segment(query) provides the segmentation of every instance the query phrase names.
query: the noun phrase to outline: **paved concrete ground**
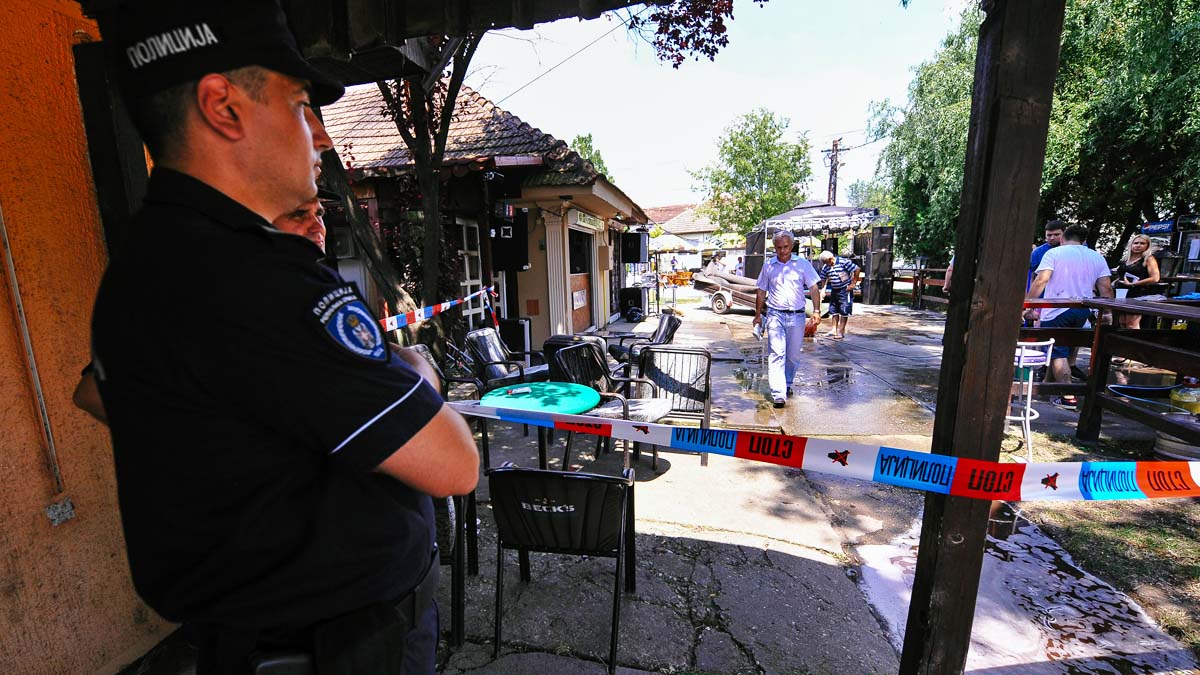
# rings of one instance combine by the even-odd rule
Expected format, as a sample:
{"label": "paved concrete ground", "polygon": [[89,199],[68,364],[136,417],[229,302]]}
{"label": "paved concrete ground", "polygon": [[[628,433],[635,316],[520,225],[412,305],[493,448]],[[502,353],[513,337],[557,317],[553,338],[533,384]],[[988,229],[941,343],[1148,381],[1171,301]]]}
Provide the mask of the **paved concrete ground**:
{"label": "paved concrete ground", "polygon": [[[623,596],[618,664],[620,672],[849,674],[896,673],[898,666],[895,620],[867,603],[860,552],[902,540],[919,515],[923,497],[916,492],[716,456],[704,468],[695,455],[662,453],[658,469],[652,470],[648,453],[636,464],[637,592]],[[685,322],[675,341],[682,345],[707,347],[713,354],[714,424],[928,450],[941,348],[942,316],[895,307],[857,307],[845,340],[810,340],[796,383],[798,394],[783,411],[770,407],[764,395],[762,344],[751,337],[749,312],[716,316],[701,306],[680,303]],[[467,578],[466,645],[443,653],[443,672],[453,674],[602,673],[608,649],[614,561],[533,554],[531,584],[519,583],[515,555],[509,554],[505,571],[504,634],[499,658],[492,659],[495,579],[495,537],[485,478],[480,485],[481,575]],[[537,466],[535,433],[525,438],[517,426],[493,424],[491,462]],[[594,455],[594,441],[577,439],[572,469],[618,474],[620,454]],[[1025,654],[975,664],[978,673],[1059,673]],[[1075,416],[1039,403],[1041,430],[1071,432]],[[1145,437],[1147,429],[1110,417],[1104,433]],[[442,582],[443,629],[449,625],[449,573]],[[185,666],[142,669],[143,673],[189,672]],[[972,645],[972,655],[995,652],[987,640]],[[654,330],[654,317],[632,328],[642,333]],[[557,467],[563,441],[560,435],[550,456]],[[1111,672],[1081,668],[1070,672]]]}

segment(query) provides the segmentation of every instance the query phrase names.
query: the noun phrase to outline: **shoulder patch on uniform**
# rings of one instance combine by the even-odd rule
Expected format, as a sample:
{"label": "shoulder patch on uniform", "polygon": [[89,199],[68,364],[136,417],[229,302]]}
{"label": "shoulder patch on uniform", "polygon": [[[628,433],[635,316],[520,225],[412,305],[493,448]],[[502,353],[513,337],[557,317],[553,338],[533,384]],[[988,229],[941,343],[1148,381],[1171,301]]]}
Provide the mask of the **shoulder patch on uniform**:
{"label": "shoulder patch on uniform", "polygon": [[388,349],[377,321],[359,297],[354,287],[348,285],[326,292],[314,305],[311,311],[326,333],[338,345],[356,356],[382,362],[388,359]]}

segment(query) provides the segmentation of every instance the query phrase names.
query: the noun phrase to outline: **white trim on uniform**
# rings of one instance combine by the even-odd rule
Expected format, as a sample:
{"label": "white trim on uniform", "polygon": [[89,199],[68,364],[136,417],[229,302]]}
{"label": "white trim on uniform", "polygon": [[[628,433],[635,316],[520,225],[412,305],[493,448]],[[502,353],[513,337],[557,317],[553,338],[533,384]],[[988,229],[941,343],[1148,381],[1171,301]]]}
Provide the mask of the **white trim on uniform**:
{"label": "white trim on uniform", "polygon": [[336,453],[350,442],[357,436],[397,406],[402,403],[418,389],[422,384],[428,381],[421,375],[419,382],[404,395],[354,431],[329,453],[331,455]]}

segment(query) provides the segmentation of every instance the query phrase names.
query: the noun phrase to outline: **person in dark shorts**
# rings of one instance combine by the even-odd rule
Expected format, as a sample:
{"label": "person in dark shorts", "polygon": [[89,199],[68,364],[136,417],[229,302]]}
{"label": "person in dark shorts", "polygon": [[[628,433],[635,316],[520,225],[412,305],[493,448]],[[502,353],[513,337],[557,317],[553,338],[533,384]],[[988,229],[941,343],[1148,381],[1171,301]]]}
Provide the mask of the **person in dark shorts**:
{"label": "person in dark shorts", "polygon": [[860,267],[847,258],[837,256],[830,251],[822,251],[819,257],[818,273],[824,285],[830,290],[829,313],[833,321],[830,337],[843,340],[848,319],[852,313],[853,295],[861,273]]}
{"label": "person in dark shorts", "polygon": [[[1047,251],[1040,263],[1035,277],[1027,293],[1026,299],[1048,298],[1069,298],[1114,297],[1110,277],[1111,273],[1102,255],[1083,245],[1089,232],[1084,225],[1071,225],[1065,229],[1062,244]],[[1084,308],[1032,308],[1025,312],[1025,320],[1038,321],[1042,328],[1056,327],[1081,328],[1091,317],[1090,311]],[[1072,380],[1068,358],[1071,348],[1054,346],[1050,371],[1050,381],[1068,383]],[[1051,400],[1057,405],[1074,409],[1078,403],[1073,395],[1064,395]],[[1110,313],[1106,312],[1107,320],[1111,321]]]}

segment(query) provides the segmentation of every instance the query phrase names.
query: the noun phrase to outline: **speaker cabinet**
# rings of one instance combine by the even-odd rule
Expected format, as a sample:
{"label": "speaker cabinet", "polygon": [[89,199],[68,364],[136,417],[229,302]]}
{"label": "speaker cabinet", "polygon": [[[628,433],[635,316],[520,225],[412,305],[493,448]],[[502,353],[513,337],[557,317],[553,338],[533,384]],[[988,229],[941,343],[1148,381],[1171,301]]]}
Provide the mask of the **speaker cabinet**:
{"label": "speaker cabinet", "polygon": [[648,262],[648,233],[628,232],[621,235],[621,257],[622,263],[643,263]]}

